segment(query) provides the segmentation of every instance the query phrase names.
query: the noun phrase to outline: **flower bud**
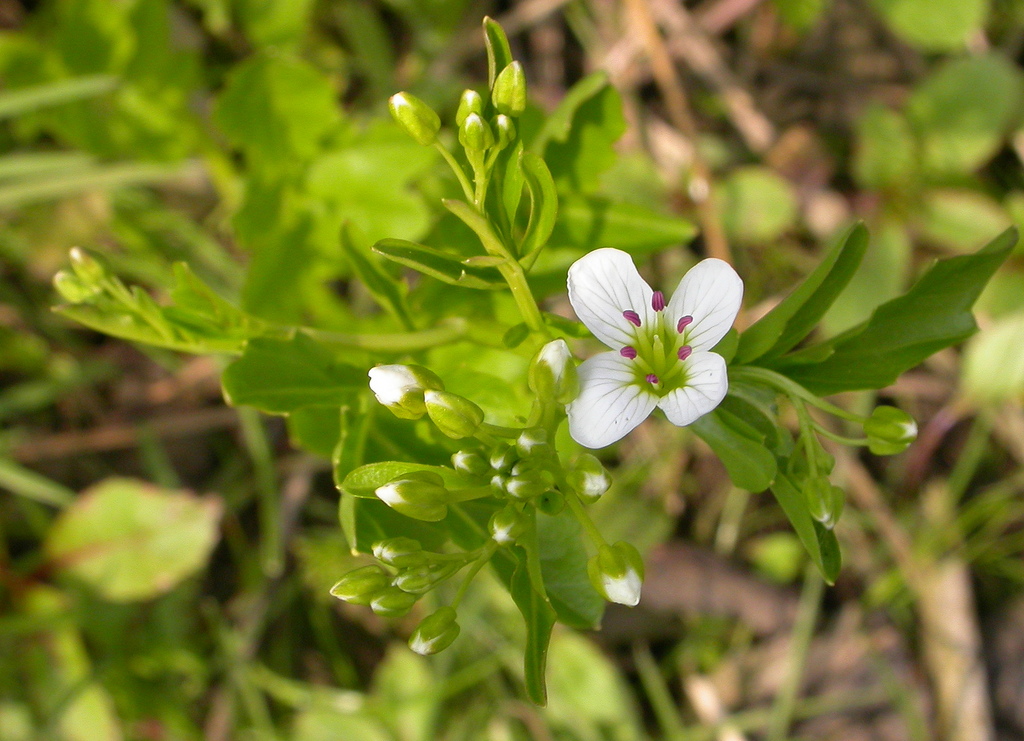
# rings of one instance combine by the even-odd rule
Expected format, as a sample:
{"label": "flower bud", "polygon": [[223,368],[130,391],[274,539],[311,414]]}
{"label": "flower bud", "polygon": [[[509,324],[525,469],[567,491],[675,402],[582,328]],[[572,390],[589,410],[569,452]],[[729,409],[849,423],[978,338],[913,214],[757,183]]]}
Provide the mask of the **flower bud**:
{"label": "flower bud", "polygon": [[478,451],[461,450],[452,455],[452,464],[456,471],[469,476],[481,476],[490,473],[490,467],[488,463]]}
{"label": "flower bud", "polygon": [[344,575],[329,591],[332,596],[352,604],[365,605],[369,604],[376,595],[389,587],[390,579],[387,573],[378,566],[371,565],[356,569]]}
{"label": "flower bud", "polygon": [[518,454],[516,449],[512,446],[506,443],[500,443],[492,449],[489,460],[490,467],[495,471],[502,473],[508,473],[518,459]]}
{"label": "flower bud", "polygon": [[425,564],[404,569],[393,579],[392,584],[403,591],[416,594],[422,594],[428,591],[441,581],[451,574],[451,564],[433,563],[435,564]]}
{"label": "flower bud", "polygon": [[547,430],[539,427],[525,429],[516,440],[516,449],[521,457],[542,456],[551,453],[551,447]]}
{"label": "flower bud", "polygon": [[369,603],[371,608],[375,614],[385,617],[401,617],[407,614],[418,599],[418,595],[406,592],[394,586],[390,586],[378,593]]}
{"label": "flower bud", "polygon": [[394,120],[415,140],[421,145],[428,146],[434,143],[440,127],[440,120],[436,112],[420,99],[406,92],[401,92],[392,96],[389,100],[389,109]]}
{"label": "flower bud", "polygon": [[81,281],[87,285],[95,284],[102,280],[106,274],[104,269],[99,262],[85,251],[78,247],[74,247],[69,252],[69,256],[74,273]]}
{"label": "flower bud", "polygon": [[806,481],[804,489],[809,511],[812,517],[828,529],[832,529],[838,521],[845,503],[845,491],[839,487],[834,486],[826,476],[819,476]]}
{"label": "flower bud", "polygon": [[505,490],[511,497],[522,500],[531,499],[539,496],[551,489],[552,483],[550,475],[541,470],[530,470],[521,475],[512,477],[505,482]]}
{"label": "flower bud", "polygon": [[456,115],[456,125],[461,127],[467,117],[471,114],[475,114],[482,115],[484,106],[482,96],[474,90],[468,89],[463,91]]}
{"label": "flower bud", "polygon": [[572,470],[568,475],[568,482],[582,499],[586,502],[595,502],[610,488],[611,478],[600,462],[594,455],[584,453],[578,457]]}
{"label": "flower bud", "polygon": [[505,488],[509,478],[499,473],[496,473],[491,477],[490,486],[503,496],[506,493]]}
{"label": "flower bud", "polygon": [[425,390],[443,390],[443,383],[433,372],[421,366],[415,365],[381,365],[370,369],[368,373],[370,379],[369,386],[379,403],[385,406],[397,417],[404,419],[420,419],[426,411],[423,395]]}
{"label": "flower bud", "polygon": [[565,496],[558,490],[550,489],[536,499],[536,505],[539,510],[550,516],[555,516],[561,513],[565,506]]}
{"label": "flower bud", "polygon": [[390,566],[401,568],[418,565],[424,563],[427,557],[418,541],[407,537],[392,537],[374,543],[372,547],[373,555],[380,561]]}
{"label": "flower bud", "polygon": [[542,399],[565,404],[573,400],[578,393],[579,385],[576,366],[565,340],[556,339],[543,346],[531,363],[528,374],[529,388]]}
{"label": "flower bud", "polygon": [[893,406],[879,406],[874,409],[870,417],[864,424],[864,430],[869,442],[868,446],[870,451],[877,455],[893,455],[904,451],[917,437],[918,427],[913,418],[905,412]]}
{"label": "flower bud", "polygon": [[517,117],[523,113],[526,107],[527,95],[525,74],[522,66],[517,60],[507,66],[497,75],[492,90],[492,101],[499,112],[508,116]]}
{"label": "flower bud", "polygon": [[512,544],[526,528],[526,518],[514,505],[510,504],[493,514],[489,522],[489,530],[493,539],[500,545]]}
{"label": "flower bud", "polygon": [[490,126],[479,114],[470,113],[459,127],[459,141],[468,153],[482,153],[494,145],[494,136]]}
{"label": "flower bud", "polygon": [[446,516],[448,493],[440,476],[430,471],[416,471],[407,473],[376,489],[375,494],[379,499],[398,512],[412,518],[427,521],[440,521]]}
{"label": "flower bud", "polygon": [[483,422],[484,414],[481,408],[470,400],[449,392],[433,390],[427,390],[424,397],[426,410],[430,418],[443,434],[454,439],[459,439],[472,436]]}
{"label": "flower bud", "polygon": [[516,139],[516,129],[512,119],[503,114],[499,114],[494,121],[494,127],[496,131],[497,147],[501,150]]}
{"label": "flower bud", "polygon": [[87,284],[75,273],[62,270],[56,273],[53,279],[54,288],[64,300],[71,304],[79,304],[87,302],[101,291],[98,286]]}
{"label": "flower bud", "polygon": [[414,652],[425,656],[435,654],[450,646],[460,632],[460,627],[456,621],[457,613],[450,605],[441,608],[423,620],[410,637],[409,646]]}
{"label": "flower bud", "polygon": [[621,541],[613,545],[604,545],[588,564],[588,573],[592,586],[608,601],[634,607],[639,603],[644,572],[643,561],[638,551],[630,544]]}

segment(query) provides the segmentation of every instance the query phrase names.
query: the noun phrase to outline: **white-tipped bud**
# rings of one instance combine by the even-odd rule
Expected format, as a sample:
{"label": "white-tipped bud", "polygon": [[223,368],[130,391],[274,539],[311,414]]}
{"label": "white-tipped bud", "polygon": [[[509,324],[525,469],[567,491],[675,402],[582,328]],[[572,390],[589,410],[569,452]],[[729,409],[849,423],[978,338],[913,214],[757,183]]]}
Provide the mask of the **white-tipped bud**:
{"label": "white-tipped bud", "polygon": [[582,499],[587,502],[597,501],[611,486],[611,478],[598,459],[590,454],[582,454],[576,461],[572,471],[568,474],[568,481]]}
{"label": "white-tipped bud", "polygon": [[604,545],[588,564],[588,573],[592,586],[608,601],[632,607],[638,604],[640,599],[644,572],[642,559],[638,551],[631,545],[621,541],[613,545]]}
{"label": "white-tipped bud", "polygon": [[420,366],[395,364],[377,366],[369,370],[369,385],[377,400],[399,418],[408,419],[419,419],[426,411],[424,396],[425,390],[443,390],[443,383],[434,373]]}
{"label": "white-tipped bud", "polygon": [[532,361],[528,374],[528,382],[531,390],[541,398],[555,401],[565,404],[573,400],[578,393],[579,385],[575,362],[564,339],[556,339],[544,345]]}

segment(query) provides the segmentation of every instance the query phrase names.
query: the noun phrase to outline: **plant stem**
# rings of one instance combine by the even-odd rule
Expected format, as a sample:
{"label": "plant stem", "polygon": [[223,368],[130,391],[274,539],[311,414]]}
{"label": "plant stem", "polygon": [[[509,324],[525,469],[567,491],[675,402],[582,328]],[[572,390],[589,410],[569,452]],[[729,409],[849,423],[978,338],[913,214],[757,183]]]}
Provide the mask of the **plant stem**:
{"label": "plant stem", "polygon": [[870,441],[866,438],[856,438],[846,437],[832,432],[826,428],[818,424],[812,420],[811,424],[814,430],[822,436],[836,442],[850,446],[866,446]]}
{"label": "plant stem", "polygon": [[848,411],[830,403],[815,395],[796,382],[783,375],[768,369],[755,366],[739,366],[730,369],[730,376],[735,380],[748,380],[757,381],[781,391],[788,396],[800,399],[836,417],[863,424],[868,418]]}
{"label": "plant stem", "polygon": [[429,349],[438,345],[457,341],[467,336],[468,324],[464,319],[454,318],[453,320],[432,328],[413,332],[382,334],[353,334],[306,328],[297,329],[313,338],[327,343],[379,352],[392,352],[399,354]]}
{"label": "plant stem", "polygon": [[455,597],[452,602],[451,607],[456,610],[469,585],[477,574],[496,552],[499,544],[495,540],[491,539],[483,548],[480,555],[470,568],[459,587]]}
{"label": "plant stem", "polygon": [[567,489],[565,498],[573,514],[593,543],[599,548],[607,544],[607,542],[594,523],[585,509],[576,492],[570,488]]}
{"label": "plant stem", "polygon": [[455,159],[453,155],[439,141],[435,141],[434,146],[442,155],[456,176],[467,200],[473,200],[473,189],[465,172],[461,166]]}

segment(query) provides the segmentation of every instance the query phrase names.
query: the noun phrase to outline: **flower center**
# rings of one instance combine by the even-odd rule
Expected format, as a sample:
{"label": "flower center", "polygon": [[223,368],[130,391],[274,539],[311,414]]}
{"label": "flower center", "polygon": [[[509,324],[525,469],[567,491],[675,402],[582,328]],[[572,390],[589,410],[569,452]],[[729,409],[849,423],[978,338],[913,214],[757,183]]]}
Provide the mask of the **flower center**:
{"label": "flower center", "polygon": [[685,362],[693,352],[692,347],[686,343],[687,335],[686,328],[693,323],[693,316],[687,315],[676,320],[664,314],[666,305],[663,292],[655,291],[651,300],[652,308],[657,312],[650,322],[643,321],[638,312],[631,310],[623,311],[623,318],[632,325],[631,332],[635,339],[634,344],[621,347],[618,354],[632,362],[635,375],[634,383],[641,385],[660,395],[686,384]]}

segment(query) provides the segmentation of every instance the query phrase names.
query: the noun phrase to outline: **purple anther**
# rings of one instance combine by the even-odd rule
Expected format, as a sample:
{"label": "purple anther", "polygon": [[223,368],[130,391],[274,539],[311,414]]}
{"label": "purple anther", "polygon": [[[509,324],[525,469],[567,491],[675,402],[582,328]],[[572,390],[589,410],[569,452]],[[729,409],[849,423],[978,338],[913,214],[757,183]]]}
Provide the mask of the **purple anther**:
{"label": "purple anther", "polygon": [[651,373],[646,376],[646,381],[652,385],[656,385],[660,382],[657,375]]}
{"label": "purple anther", "polygon": [[619,352],[621,356],[630,359],[635,359],[637,356],[637,352],[635,348],[631,346],[626,346],[621,348]]}
{"label": "purple anther", "polygon": [[690,325],[693,321],[693,317],[691,315],[687,315],[680,318],[677,324],[677,332],[682,333],[685,328]]}
{"label": "purple anther", "polygon": [[685,345],[680,347],[677,354],[678,355],[678,359],[682,361],[687,359],[692,353],[692,349],[689,345]]}
{"label": "purple anther", "polygon": [[662,291],[654,291],[652,298],[652,308],[656,311],[662,311],[665,307],[665,300],[664,295]]}
{"label": "purple anther", "polygon": [[627,310],[623,312],[624,318],[632,324],[637,327],[641,327],[641,320],[637,312],[631,310]]}

